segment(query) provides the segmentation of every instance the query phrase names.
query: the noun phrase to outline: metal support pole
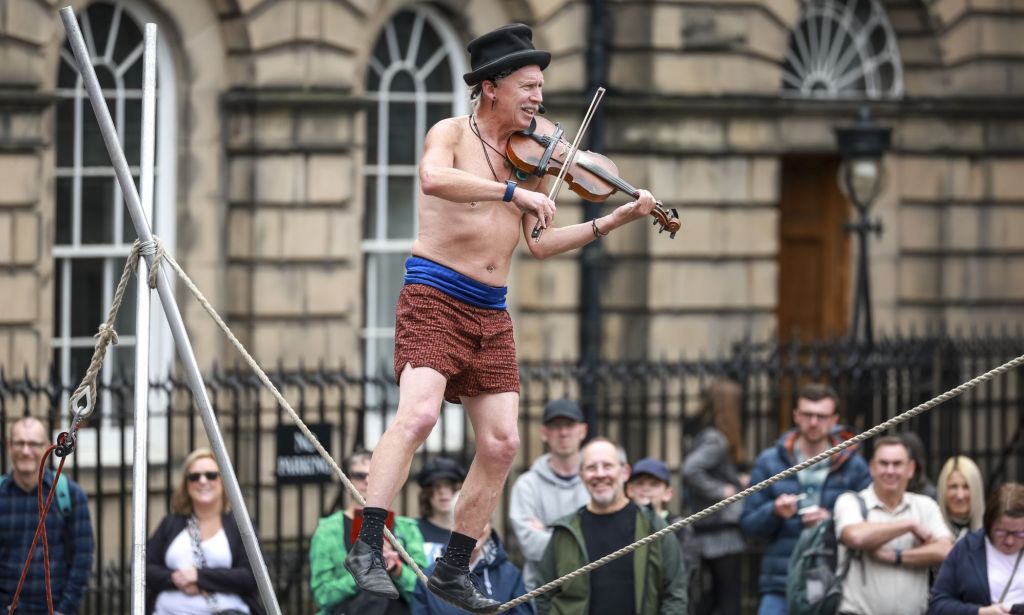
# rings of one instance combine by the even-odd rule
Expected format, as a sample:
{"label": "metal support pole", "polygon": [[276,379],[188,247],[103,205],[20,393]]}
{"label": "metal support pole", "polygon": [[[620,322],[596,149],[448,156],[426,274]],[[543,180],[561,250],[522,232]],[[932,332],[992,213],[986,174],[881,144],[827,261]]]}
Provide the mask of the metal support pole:
{"label": "metal support pole", "polygon": [[[591,435],[597,433],[597,392],[598,388],[597,373],[601,355],[602,333],[601,279],[606,256],[601,239],[585,244],[579,256],[581,277],[580,300],[580,358],[583,368],[583,380],[581,384],[581,400]],[[608,38],[607,12],[604,0],[591,0],[587,66],[587,87],[589,92],[593,92],[606,83],[608,68],[607,52]],[[604,148],[604,123],[603,114],[599,109],[592,118],[589,134],[590,149],[600,153]],[[584,202],[584,219],[588,222],[601,216],[601,207],[600,203]]]}
{"label": "metal support pole", "polygon": [[[132,508],[132,546],[131,615],[145,615],[145,588],[148,486],[148,443],[150,319],[150,289],[148,285],[148,265],[144,259],[140,259],[137,272],[135,386]],[[153,217],[154,153],[155,135],[156,45],[157,26],[147,22],[144,32],[142,120],[140,163],[140,183],[141,205],[145,219],[150,222]]]}
{"label": "metal support pole", "polygon": [[[174,300],[170,283],[162,270],[157,272],[158,294],[171,331],[180,360],[216,459],[222,473],[222,480],[250,562],[262,600],[270,615],[281,615],[281,613],[241,490],[207,394],[179,309]],[[140,240],[145,243],[153,242],[153,236],[142,210],[140,199],[92,64],[78,23],[71,7],[60,8],[60,14],[97,119],[98,125],[124,196],[128,210]],[[148,253],[145,257],[149,266],[153,266],[153,255]]]}

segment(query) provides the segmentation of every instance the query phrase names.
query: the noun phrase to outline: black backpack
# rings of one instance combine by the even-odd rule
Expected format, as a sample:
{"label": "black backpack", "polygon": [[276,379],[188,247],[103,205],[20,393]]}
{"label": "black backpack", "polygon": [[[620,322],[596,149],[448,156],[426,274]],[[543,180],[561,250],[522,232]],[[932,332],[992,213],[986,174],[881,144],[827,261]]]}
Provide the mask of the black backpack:
{"label": "black backpack", "polygon": [[[838,542],[832,518],[813,527],[803,531],[790,557],[787,576],[786,595],[789,615],[835,615],[838,611],[842,597],[842,585],[853,559],[859,557],[859,553],[849,550],[840,570],[838,563]],[[852,492],[859,502],[863,520],[868,518],[866,503],[859,493]]]}

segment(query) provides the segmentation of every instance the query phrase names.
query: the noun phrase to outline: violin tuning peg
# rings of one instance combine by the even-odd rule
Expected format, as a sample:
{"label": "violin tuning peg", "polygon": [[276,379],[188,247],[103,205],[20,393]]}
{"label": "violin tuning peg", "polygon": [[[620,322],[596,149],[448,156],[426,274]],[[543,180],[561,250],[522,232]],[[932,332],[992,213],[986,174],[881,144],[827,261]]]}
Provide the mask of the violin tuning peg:
{"label": "violin tuning peg", "polygon": [[659,222],[657,219],[653,221],[652,225],[656,226],[656,224],[657,226]]}
{"label": "violin tuning peg", "polygon": [[675,239],[676,234],[677,233],[674,232],[670,233],[670,239]]}

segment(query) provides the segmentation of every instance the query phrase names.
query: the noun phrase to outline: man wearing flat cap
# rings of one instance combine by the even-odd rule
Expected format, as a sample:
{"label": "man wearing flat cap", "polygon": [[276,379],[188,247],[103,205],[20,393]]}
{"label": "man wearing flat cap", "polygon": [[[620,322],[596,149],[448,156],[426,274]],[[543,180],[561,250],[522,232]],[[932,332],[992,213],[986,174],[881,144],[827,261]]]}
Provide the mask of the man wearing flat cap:
{"label": "man wearing flat cap", "polygon": [[478,37],[468,45],[472,69],[463,79],[473,89],[474,113],[440,121],[427,132],[419,167],[418,236],[412,248],[396,310],[394,369],[400,392],[397,414],[374,450],[362,530],[345,563],[362,589],[386,597],[398,596],[381,558],[383,525],[387,510],[408,476],[413,453],[428,436],[438,418],[442,400],[462,404],[474,428],[477,450],[457,502],[451,538],[428,583],[432,592],[456,606],[473,613],[493,612],[500,605],[480,592],[471,581],[468,563],[476,543],[491,515],[518,449],[519,379],[511,321],[506,308],[506,281],[520,232],[528,237],[535,223],[548,231],[527,246],[535,257],[544,258],[576,249],[631,221],[646,218],[656,205],[650,193],[641,189],[638,199],[591,223],[549,229],[557,210],[547,195],[546,179],[514,172],[505,156],[505,145],[513,133],[529,128],[543,101],[543,71],[550,61],[550,54],[534,48],[530,27],[513,23]]}

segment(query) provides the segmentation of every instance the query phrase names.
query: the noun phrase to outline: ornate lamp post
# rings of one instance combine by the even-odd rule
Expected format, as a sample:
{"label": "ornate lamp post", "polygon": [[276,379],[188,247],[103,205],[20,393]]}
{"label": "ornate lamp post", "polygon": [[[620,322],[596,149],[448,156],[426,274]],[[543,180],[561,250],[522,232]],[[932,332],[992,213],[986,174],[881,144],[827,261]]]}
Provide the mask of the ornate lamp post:
{"label": "ornate lamp post", "polygon": [[845,231],[857,234],[859,249],[851,338],[856,340],[861,334],[861,323],[863,323],[863,338],[869,346],[873,344],[873,336],[868,249],[868,238],[871,233],[881,235],[882,227],[880,220],[870,220],[868,211],[881,190],[884,178],[882,159],[890,144],[891,129],[877,124],[872,120],[869,108],[863,107],[860,111],[858,120],[850,126],[837,127],[835,131],[838,148],[842,157],[839,175],[839,185],[845,196],[857,209],[857,219],[845,225]]}

